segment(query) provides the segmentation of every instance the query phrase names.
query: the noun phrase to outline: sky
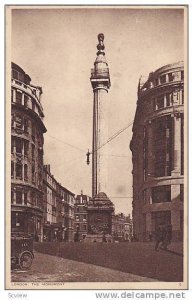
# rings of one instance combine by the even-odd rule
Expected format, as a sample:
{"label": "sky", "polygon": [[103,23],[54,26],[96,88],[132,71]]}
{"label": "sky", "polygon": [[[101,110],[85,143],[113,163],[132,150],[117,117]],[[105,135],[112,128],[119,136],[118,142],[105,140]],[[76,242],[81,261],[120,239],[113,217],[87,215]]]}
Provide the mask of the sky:
{"label": "sky", "polygon": [[[104,41],[106,57],[109,67],[111,79],[111,87],[108,94],[110,101],[109,137],[133,121],[136,109],[138,80],[142,74],[147,78],[149,73],[164,65],[182,60],[184,60],[183,9],[152,9],[148,8],[144,9],[121,8],[102,8],[28,9],[14,9],[12,15],[12,22],[11,51],[12,61],[19,65],[32,79],[32,84],[41,86],[43,90],[42,101],[45,117],[44,122],[48,132],[44,136],[45,141],[44,148],[44,164],[51,164],[51,172],[60,183],[68,189],[78,195],[82,189],[85,194],[91,195],[91,176],[92,172],[91,165],[86,164],[86,151],[92,148],[92,121],[93,93],[90,81],[90,70],[93,66],[96,56],[97,35],[101,32],[106,36]],[[116,212],[132,213],[132,156],[129,146],[132,136],[132,125],[109,144],[109,152],[108,161],[109,165],[108,196],[114,203]]]}

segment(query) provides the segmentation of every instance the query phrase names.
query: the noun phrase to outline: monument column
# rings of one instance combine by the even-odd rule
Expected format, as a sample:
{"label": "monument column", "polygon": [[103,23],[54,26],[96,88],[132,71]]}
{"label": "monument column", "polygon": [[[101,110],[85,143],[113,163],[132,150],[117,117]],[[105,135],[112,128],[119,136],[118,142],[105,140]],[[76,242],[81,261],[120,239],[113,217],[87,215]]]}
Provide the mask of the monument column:
{"label": "monument column", "polygon": [[92,160],[92,197],[96,196],[98,193],[107,191],[108,169],[108,145],[103,146],[106,142],[108,138],[108,121],[109,101],[107,96],[108,90],[110,87],[110,78],[108,65],[106,61],[104,49],[105,49],[104,42],[104,36],[101,32],[98,36],[99,45],[98,43],[97,47],[98,51],[96,61],[95,59],[94,67],[91,71],[91,78],[90,78],[93,90],[94,97],[93,106],[93,127]]}
{"label": "monument column", "polygon": [[104,34],[100,33],[98,36],[98,43],[97,48],[98,50],[96,59],[94,63],[94,67],[91,71],[91,77],[90,79],[93,90],[93,130],[92,153],[92,199],[89,201],[87,209],[88,213],[88,234],[85,241],[102,241],[105,234],[112,242],[112,214],[114,210],[114,206],[110,199],[107,196],[108,174],[108,146],[107,141],[109,136],[108,132],[109,106],[108,90],[110,87],[110,78],[108,65],[106,61],[104,49],[105,49],[104,43]]}

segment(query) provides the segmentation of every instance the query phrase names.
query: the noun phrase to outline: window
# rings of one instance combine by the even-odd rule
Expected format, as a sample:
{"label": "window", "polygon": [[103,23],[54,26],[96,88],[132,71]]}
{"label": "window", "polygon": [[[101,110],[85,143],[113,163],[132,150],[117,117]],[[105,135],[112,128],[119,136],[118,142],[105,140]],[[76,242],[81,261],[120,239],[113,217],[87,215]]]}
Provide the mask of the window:
{"label": "window", "polygon": [[173,102],[173,94],[171,93],[167,93],[166,96],[166,106],[172,106]]}
{"label": "window", "polygon": [[21,231],[25,230],[24,229],[24,225],[25,219],[23,213],[19,213],[13,212],[11,214],[11,228],[16,231],[16,230]]}
{"label": "window", "polygon": [[181,101],[183,105],[184,103],[184,90],[182,90],[182,101]]}
{"label": "window", "polygon": [[14,178],[14,162],[12,160],[11,165],[11,178]]}
{"label": "window", "polygon": [[154,161],[155,176],[158,177],[167,176],[171,176],[172,160],[172,154],[173,156],[172,147],[172,118],[169,116],[165,117],[163,117],[156,119],[153,123],[153,130],[154,142],[153,140],[154,145],[153,149]]}
{"label": "window", "polygon": [[158,86],[158,78],[156,78],[155,81],[155,86]]}
{"label": "window", "polygon": [[182,201],[183,203],[184,199],[184,185],[182,184],[180,184],[180,201]]}
{"label": "window", "polygon": [[14,96],[13,89],[11,91],[11,102],[13,102],[14,98],[13,100]]}
{"label": "window", "polygon": [[14,151],[14,147],[15,141],[14,137],[11,137],[11,152],[13,155]]}
{"label": "window", "polygon": [[18,72],[16,70],[12,70],[12,76],[14,79],[18,79]]}
{"label": "window", "polygon": [[15,125],[16,129],[23,129],[23,120],[22,116],[21,116],[17,114],[15,117]]}
{"label": "window", "polygon": [[36,204],[36,196],[35,192],[32,192],[31,195],[31,201],[33,206],[37,205]]}
{"label": "window", "polygon": [[11,190],[11,203],[14,204],[14,192],[15,191]]}
{"label": "window", "polygon": [[13,112],[11,115],[11,128],[14,128],[14,119],[15,117]]}
{"label": "window", "polygon": [[87,229],[87,225],[83,224],[82,227],[82,228],[85,232]]}
{"label": "window", "polygon": [[32,143],[31,147],[32,145],[32,159],[36,158],[35,157],[35,147]]}
{"label": "window", "polygon": [[181,71],[181,80],[184,80],[184,71]]}
{"label": "window", "polygon": [[24,180],[27,181],[28,179],[28,167],[26,163],[24,166]]}
{"label": "window", "polygon": [[32,182],[35,183],[35,167],[36,166],[32,165]]}
{"label": "window", "polygon": [[18,179],[22,180],[22,164],[20,163],[16,163],[16,179]]}
{"label": "window", "polygon": [[173,73],[168,73],[168,78],[169,82],[172,82],[174,80],[174,76]]}
{"label": "window", "polygon": [[22,191],[17,190],[16,193],[16,204],[22,204]]}
{"label": "window", "polygon": [[160,83],[162,84],[166,83],[166,75],[162,75],[161,77],[160,75]]}
{"label": "window", "polygon": [[24,132],[27,133],[28,133],[29,125],[28,119],[24,118]]}
{"label": "window", "polygon": [[160,95],[159,97],[158,95],[157,102],[157,109],[160,109],[164,107],[164,95]]}
{"label": "window", "polygon": [[83,215],[83,221],[86,221],[86,215]]}
{"label": "window", "polygon": [[32,125],[32,139],[35,143],[35,127],[36,126]]}
{"label": "window", "polygon": [[22,103],[22,93],[18,91],[16,91],[16,103],[21,105]]}
{"label": "window", "polygon": [[24,94],[24,106],[27,107],[28,107],[28,96]]}
{"label": "window", "polygon": [[171,186],[169,185],[162,185],[164,186],[153,187],[152,190],[152,203],[156,203],[169,202],[171,201]]}
{"label": "window", "polygon": [[16,153],[18,154],[22,154],[22,150],[23,146],[22,139],[18,138],[15,139]]}
{"label": "window", "polygon": [[76,221],[79,221],[79,215],[76,215]]}
{"label": "window", "polygon": [[27,205],[27,192],[24,192],[24,204]]}
{"label": "window", "polygon": [[146,200],[147,190],[145,190],[147,189],[143,190],[143,203],[146,204]]}
{"label": "window", "polygon": [[28,156],[29,144],[29,142],[28,141],[24,141],[24,155],[27,156]]}

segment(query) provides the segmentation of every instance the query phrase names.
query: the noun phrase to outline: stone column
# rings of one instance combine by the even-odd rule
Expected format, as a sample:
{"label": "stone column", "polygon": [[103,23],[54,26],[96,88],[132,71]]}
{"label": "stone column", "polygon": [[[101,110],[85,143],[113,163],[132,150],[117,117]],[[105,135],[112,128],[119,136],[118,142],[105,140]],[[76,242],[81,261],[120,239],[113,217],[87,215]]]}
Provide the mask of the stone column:
{"label": "stone column", "polygon": [[172,239],[173,241],[177,240],[178,241],[180,237],[180,210],[172,210],[171,213],[171,217],[172,233]]}
{"label": "stone column", "polygon": [[13,192],[13,204],[16,204],[16,189],[14,187]]}
{"label": "stone column", "polygon": [[148,165],[147,176],[148,174],[147,178],[150,179],[154,176],[154,168],[153,151],[153,133],[152,122],[150,121],[149,120],[147,128],[148,134],[146,138],[148,138],[147,154],[148,160]]}
{"label": "stone column", "polygon": [[173,146],[174,144],[173,153],[173,169],[172,174],[179,175],[181,174],[181,120],[180,113],[176,113],[174,116],[173,121],[173,133],[174,141]]}
{"label": "stone column", "polygon": [[149,212],[147,213],[146,214],[146,234],[150,233],[152,231],[151,218],[151,213]]}
{"label": "stone column", "polygon": [[177,185],[171,185],[171,202],[172,207],[171,212],[171,216],[172,234],[172,238],[173,240],[177,240],[179,239],[180,229],[180,208],[181,204],[180,199],[180,184],[175,184]]}
{"label": "stone column", "polygon": [[22,205],[25,205],[24,190],[22,190]]}
{"label": "stone column", "polygon": [[98,126],[97,130],[98,132],[97,137],[98,135],[97,142],[97,191],[97,195],[99,192],[103,192],[107,193],[108,170],[108,143],[104,146],[103,146],[106,142],[108,138],[108,100],[106,96],[108,92],[104,89],[98,89],[97,91],[97,95],[96,95],[98,102]]}
{"label": "stone column", "polygon": [[99,45],[98,43],[97,47],[98,51],[97,53],[97,57],[94,63],[94,69],[91,69],[91,78],[90,78],[93,90],[94,95],[93,108],[93,132],[92,155],[92,196],[94,197],[101,192],[107,193],[108,167],[108,152],[106,143],[108,139],[108,104],[109,100],[106,96],[109,88],[110,88],[110,78],[108,65],[106,61],[104,49],[105,49],[104,42],[104,36],[101,32],[98,36]]}

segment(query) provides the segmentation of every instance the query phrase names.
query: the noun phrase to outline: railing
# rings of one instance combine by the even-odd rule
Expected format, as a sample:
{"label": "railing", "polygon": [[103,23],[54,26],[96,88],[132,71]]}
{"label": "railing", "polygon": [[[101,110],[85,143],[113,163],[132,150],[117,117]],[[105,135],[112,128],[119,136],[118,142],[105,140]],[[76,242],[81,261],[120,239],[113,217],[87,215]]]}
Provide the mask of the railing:
{"label": "railing", "polygon": [[99,70],[91,69],[91,78],[108,78],[110,77],[109,72],[109,70],[107,69]]}
{"label": "railing", "polygon": [[27,85],[24,83],[20,81],[15,79],[11,79],[12,83],[13,84],[17,85],[27,91],[38,103],[41,109],[42,109],[42,107],[40,101],[40,95],[37,95],[37,93],[38,89],[32,88],[28,85]]}

